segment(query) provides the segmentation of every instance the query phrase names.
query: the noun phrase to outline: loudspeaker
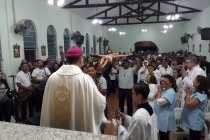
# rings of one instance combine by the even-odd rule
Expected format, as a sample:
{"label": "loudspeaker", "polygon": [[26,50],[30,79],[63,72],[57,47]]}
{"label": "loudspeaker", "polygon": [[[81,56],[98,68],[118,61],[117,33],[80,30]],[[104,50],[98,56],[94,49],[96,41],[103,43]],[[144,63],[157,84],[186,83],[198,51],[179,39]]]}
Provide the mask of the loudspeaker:
{"label": "loudspeaker", "polygon": [[179,38],[181,39],[181,43],[184,44],[184,43],[188,43],[187,38],[183,36],[184,37]]}
{"label": "loudspeaker", "polygon": [[84,42],[84,36],[82,35],[78,35],[76,38],[76,43],[81,44],[85,43]]}
{"label": "loudspeaker", "polygon": [[210,40],[210,28],[204,28],[202,29],[201,30],[201,40]]}
{"label": "loudspeaker", "polygon": [[109,40],[103,40],[103,46],[107,46],[109,42]]}

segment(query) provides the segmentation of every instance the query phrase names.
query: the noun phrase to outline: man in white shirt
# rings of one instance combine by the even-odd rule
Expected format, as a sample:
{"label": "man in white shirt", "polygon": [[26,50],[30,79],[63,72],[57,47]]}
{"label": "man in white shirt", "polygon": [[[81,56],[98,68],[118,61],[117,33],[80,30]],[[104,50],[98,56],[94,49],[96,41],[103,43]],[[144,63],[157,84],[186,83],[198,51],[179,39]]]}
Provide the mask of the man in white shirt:
{"label": "man in white shirt", "polygon": [[[197,62],[197,58],[194,56],[193,56],[186,58],[185,63],[185,64],[182,65],[182,71],[183,83],[184,83],[183,87],[185,88],[186,87],[190,87],[193,91],[193,82],[197,75],[201,75],[206,77],[206,75],[205,71],[201,68],[200,67]],[[187,71],[185,70],[185,66],[187,67]]]}
{"label": "man in white shirt", "polygon": [[133,76],[134,78],[134,73],[135,73],[139,70],[140,66],[140,63],[138,59],[137,62],[136,67],[132,67],[132,69],[129,65],[129,62],[126,58],[123,62],[123,67],[119,66],[116,66],[116,64],[113,60],[113,68],[117,69],[119,72],[119,92],[118,96],[119,100],[119,107],[121,112],[124,112],[124,102],[126,98],[127,100],[127,114],[131,116],[132,116],[133,109],[132,106],[132,94],[131,96],[133,85],[134,85],[134,81]]}
{"label": "man in white shirt", "polygon": [[51,73],[48,68],[45,68],[44,65],[43,60],[39,59],[38,61],[37,59],[37,68],[33,70],[32,75],[32,80],[34,84],[37,84],[37,87],[35,92],[34,95],[33,95],[36,100],[35,103],[36,107],[36,111],[39,112],[41,109],[42,102],[44,90],[45,84],[47,80]]}
{"label": "man in white shirt", "polygon": [[[29,112],[29,117],[32,117],[33,115],[33,101],[30,93],[34,92],[33,91],[33,89],[31,81],[31,76],[29,71],[29,67],[27,63],[22,63],[21,66],[21,71],[19,71],[16,75],[16,83],[19,91],[20,89],[25,90],[22,92],[27,92],[28,94],[26,98],[22,101],[21,102],[21,108],[22,116],[22,120],[26,120],[27,112],[27,104],[28,102]],[[24,93],[20,93],[18,94],[22,94]]]}

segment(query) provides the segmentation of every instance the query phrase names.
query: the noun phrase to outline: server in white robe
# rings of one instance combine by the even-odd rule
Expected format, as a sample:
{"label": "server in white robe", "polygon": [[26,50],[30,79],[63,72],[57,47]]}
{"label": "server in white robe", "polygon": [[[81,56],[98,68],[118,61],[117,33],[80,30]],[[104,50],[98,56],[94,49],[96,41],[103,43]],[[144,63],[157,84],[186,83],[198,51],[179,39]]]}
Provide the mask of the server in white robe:
{"label": "server in white robe", "polygon": [[83,57],[82,59],[83,51],[78,47],[73,46],[68,50],[66,55],[67,65],[64,65],[58,70],[50,76],[47,82],[44,94],[42,109],[41,114],[41,118],[40,125],[42,126],[58,128],[95,133],[99,133],[100,132],[99,128],[101,124],[106,103],[105,97],[99,92],[97,87],[92,79],[89,75],[85,74],[81,71],[80,67],[83,63]]}
{"label": "server in white robe", "polygon": [[[153,110],[151,106],[149,104],[147,100],[147,98],[149,94],[149,86],[145,83],[137,83],[139,84],[135,84],[132,92],[133,98],[133,102],[135,106],[136,104],[138,108],[137,110],[132,117],[121,113],[121,117],[118,121],[117,119],[118,129],[118,140],[153,140],[153,137],[150,135],[154,135],[153,134],[151,127],[152,123],[151,122],[151,115],[153,114]],[[122,120],[124,120],[124,127],[122,124]]]}

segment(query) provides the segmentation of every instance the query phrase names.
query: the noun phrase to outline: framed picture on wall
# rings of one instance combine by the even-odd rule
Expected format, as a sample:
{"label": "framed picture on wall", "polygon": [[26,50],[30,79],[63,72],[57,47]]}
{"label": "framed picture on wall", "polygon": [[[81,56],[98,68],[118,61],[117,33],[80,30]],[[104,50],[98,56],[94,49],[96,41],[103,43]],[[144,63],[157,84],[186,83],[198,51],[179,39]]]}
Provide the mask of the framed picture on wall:
{"label": "framed picture on wall", "polygon": [[14,58],[19,58],[20,56],[20,45],[17,45],[17,44],[13,46],[14,54]]}
{"label": "framed picture on wall", "polygon": [[41,47],[41,52],[42,56],[46,56],[46,46],[43,44]]}

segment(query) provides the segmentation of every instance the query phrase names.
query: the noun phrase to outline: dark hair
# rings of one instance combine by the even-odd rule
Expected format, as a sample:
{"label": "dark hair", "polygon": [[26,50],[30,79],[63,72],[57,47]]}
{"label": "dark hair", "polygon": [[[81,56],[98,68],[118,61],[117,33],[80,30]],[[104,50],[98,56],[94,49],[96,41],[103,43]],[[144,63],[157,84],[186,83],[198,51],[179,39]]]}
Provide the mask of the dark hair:
{"label": "dark hair", "polygon": [[176,70],[178,74],[178,78],[179,77],[183,76],[181,74],[181,70],[179,69],[174,69],[172,70]]}
{"label": "dark hair", "polygon": [[123,62],[124,63],[125,62],[130,63],[128,59],[124,59]]}
{"label": "dark hair", "polygon": [[147,99],[148,96],[150,91],[149,86],[145,83],[138,83],[134,85],[133,88],[137,95],[139,94],[143,96],[144,99]]}
{"label": "dark hair", "polygon": [[92,64],[91,64],[86,68],[93,67],[95,69],[96,69],[94,65]]}
{"label": "dark hair", "polygon": [[149,64],[146,66],[149,67],[149,66],[153,68],[154,68],[153,65]]}
{"label": "dark hair", "polygon": [[21,67],[26,64],[28,65],[28,63],[24,62],[22,62],[21,65]]}
{"label": "dark hair", "polygon": [[86,68],[88,68],[87,65],[84,65],[81,67],[82,71]]}
{"label": "dark hair", "polygon": [[37,62],[42,61],[43,63],[45,62],[41,59],[37,59],[36,62],[39,63]]}
{"label": "dark hair", "polygon": [[155,76],[151,74],[147,74],[151,76],[150,79],[150,83],[155,84],[157,84],[157,80]]}
{"label": "dark hair", "polygon": [[171,82],[172,83],[171,87],[175,90],[176,93],[177,91],[177,87],[176,80],[174,79],[175,78],[168,74],[164,75],[161,77],[168,79],[170,83]]}
{"label": "dark hair", "polygon": [[77,61],[79,61],[81,56],[79,57],[66,57],[66,62],[69,64],[75,64],[79,62]]}
{"label": "dark hair", "polygon": [[196,87],[196,92],[198,92],[202,94],[207,94],[208,92],[209,87],[208,83],[208,79],[205,77],[201,75],[197,75],[196,78],[197,80],[200,84],[199,83],[198,87]]}
{"label": "dark hair", "polygon": [[64,61],[60,61],[59,67],[61,67],[63,64],[64,62],[66,65],[66,61],[62,60]]}

